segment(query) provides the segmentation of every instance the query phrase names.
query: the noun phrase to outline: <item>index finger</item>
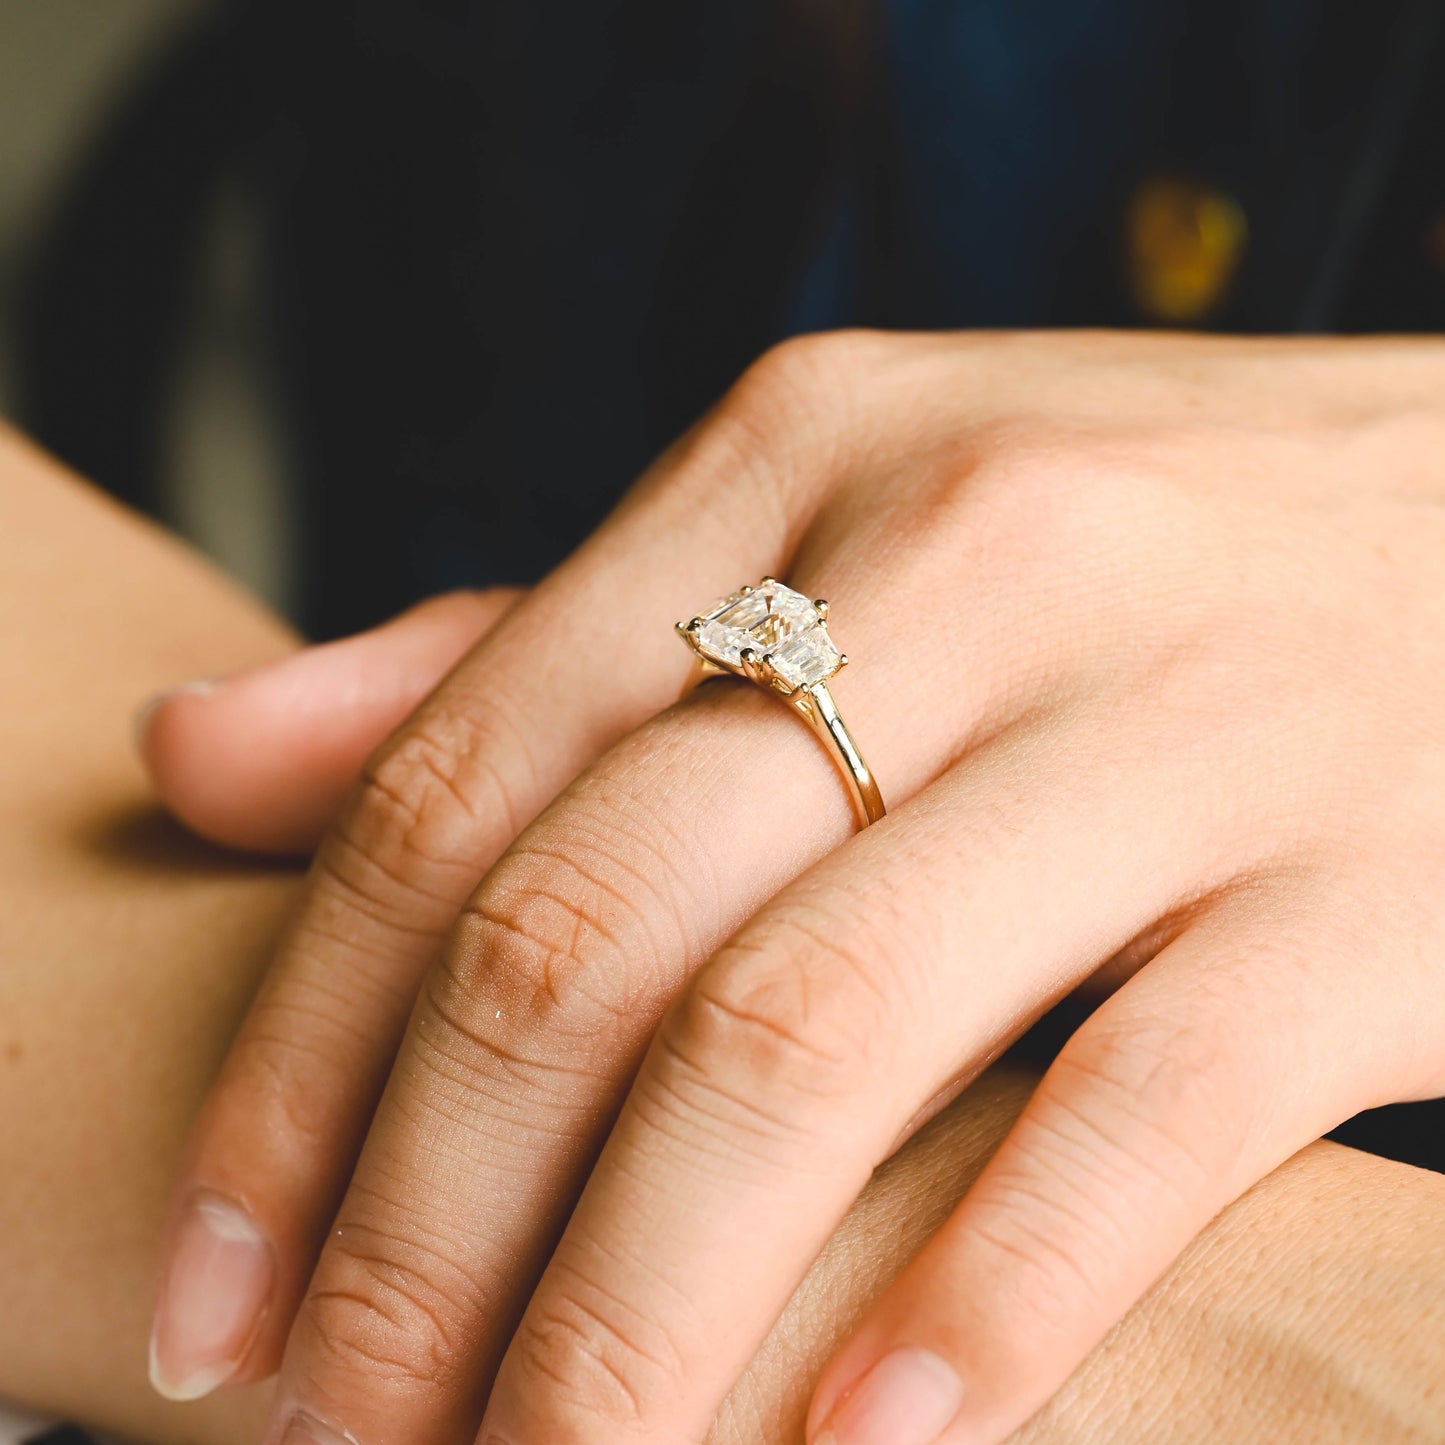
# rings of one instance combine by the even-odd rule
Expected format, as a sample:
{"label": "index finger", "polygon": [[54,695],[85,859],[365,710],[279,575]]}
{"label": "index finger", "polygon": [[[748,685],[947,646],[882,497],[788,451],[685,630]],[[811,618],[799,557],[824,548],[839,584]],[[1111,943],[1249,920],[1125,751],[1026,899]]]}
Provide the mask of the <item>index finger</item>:
{"label": "index finger", "polygon": [[773,571],[847,456],[849,434],[861,425],[836,365],[814,380],[821,351],[813,345],[787,348],[756,369],[714,414],[667,453],[605,526],[498,625],[368,763],[361,783],[316,858],[300,910],[204,1109],[177,1192],[154,1340],[153,1380],[165,1394],[190,1399],[229,1379],[255,1378],[272,1370],[402,1034],[422,974],[473,887],[524,826],[599,752],[674,699],[687,669],[681,650],[626,646],[629,636],[658,637],[711,586],[721,595],[745,575]]}

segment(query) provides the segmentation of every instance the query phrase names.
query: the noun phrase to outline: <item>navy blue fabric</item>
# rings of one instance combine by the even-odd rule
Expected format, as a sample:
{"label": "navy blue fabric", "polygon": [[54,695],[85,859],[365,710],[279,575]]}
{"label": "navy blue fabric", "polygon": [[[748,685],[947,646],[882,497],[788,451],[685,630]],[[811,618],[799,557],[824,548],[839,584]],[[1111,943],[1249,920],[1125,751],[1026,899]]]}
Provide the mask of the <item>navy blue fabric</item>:
{"label": "navy blue fabric", "polygon": [[1181,7],[1172,0],[1035,0],[1016,6],[988,0],[887,0],[882,50],[884,125],[893,181],[882,199],[887,208],[888,275],[864,287],[857,189],[844,196],[789,316],[789,330],[808,331],[873,319],[863,314],[865,294],[885,296],[890,324],[922,327],[1024,325],[1046,321],[1061,259],[1136,142],[1143,118],[1156,108],[1163,56],[1177,31]]}
{"label": "navy blue fabric", "polygon": [[898,249],[891,259],[897,273],[891,292],[897,324],[928,326],[1026,325],[1047,319],[1052,289],[1063,256],[1134,144],[1155,104],[1164,59],[1178,23],[1179,7],[1170,0],[1030,0],[1010,5],[988,0],[892,0],[887,4],[889,92],[895,111]]}
{"label": "navy blue fabric", "polygon": [[[1304,95],[1306,71],[1324,34],[1324,0],[1219,0],[1206,11],[1186,0],[884,0],[882,113],[890,185],[884,195],[846,195],[788,321],[799,330],[871,320],[908,328],[1024,326],[1075,320],[1061,304],[1061,276],[1127,180],[1151,164],[1223,174],[1243,188],[1271,157],[1279,168],[1266,185],[1311,181],[1325,147],[1312,145],[1326,125]],[[864,281],[857,237],[860,202],[888,232],[881,274]],[[1331,100],[1347,111],[1370,90],[1372,56],[1362,56],[1357,75],[1333,77]],[[883,316],[867,315],[868,302],[882,297]]]}

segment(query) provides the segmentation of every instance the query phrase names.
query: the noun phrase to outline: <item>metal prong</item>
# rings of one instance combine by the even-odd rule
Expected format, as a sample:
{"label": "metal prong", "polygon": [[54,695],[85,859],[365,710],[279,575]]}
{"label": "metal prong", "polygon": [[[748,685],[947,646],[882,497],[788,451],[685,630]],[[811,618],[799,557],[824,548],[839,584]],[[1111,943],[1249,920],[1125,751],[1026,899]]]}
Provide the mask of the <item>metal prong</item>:
{"label": "metal prong", "polygon": [[766,587],[774,586],[778,585],[777,579],[771,576],[766,576],[761,579],[760,585]]}
{"label": "metal prong", "polygon": [[822,620],[826,622],[828,616],[829,604],[826,599],[815,599],[813,605]]}
{"label": "metal prong", "polygon": [[760,655],[756,649],[749,647],[741,650],[739,660],[744,674],[749,681],[762,686],[772,686],[776,676],[771,655]]}
{"label": "metal prong", "polygon": [[849,660],[847,654],[840,654],[838,665],[838,670],[840,670],[848,665]]}
{"label": "metal prong", "polygon": [[741,595],[750,595],[755,589],[749,585],[747,586],[743,586],[740,590]]}

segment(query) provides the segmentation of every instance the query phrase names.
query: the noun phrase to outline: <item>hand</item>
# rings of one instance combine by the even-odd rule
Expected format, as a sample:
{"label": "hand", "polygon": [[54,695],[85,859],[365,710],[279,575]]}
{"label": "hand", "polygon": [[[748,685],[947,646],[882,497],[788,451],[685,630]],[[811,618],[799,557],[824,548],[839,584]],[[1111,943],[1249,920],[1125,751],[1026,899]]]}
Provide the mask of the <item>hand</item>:
{"label": "hand", "polygon": [[[175,543],[72,482],[0,428],[0,668],[25,682],[27,705],[12,714],[0,760],[0,809],[9,846],[0,856],[7,907],[0,911],[0,1011],[5,1037],[0,1086],[0,1275],[13,1308],[0,1313],[0,1396],[154,1445],[257,1445],[268,1388],[231,1391],[201,1406],[171,1406],[144,1389],[144,1331],[163,1196],[187,1124],[252,989],[297,880],[281,870],[236,867],[154,825],[117,723],[137,694],[183,667],[236,668],[288,650],[277,621]],[[1320,1144],[1276,1172],[1223,1214],[1027,1428],[1026,1440],[1168,1445],[1234,1440],[1436,1441],[1445,1355],[1445,1178]],[[719,1414],[708,1445],[798,1445],[810,1386],[835,1342],[956,1203],[1031,1092],[1033,1078],[995,1067],[876,1174]],[[335,683],[335,652],[320,648],[290,666],[176,705],[226,729],[230,696],[285,746],[317,742],[265,719],[265,678],[294,701],[311,660]],[[194,720],[175,740],[201,745],[204,730]]]}
{"label": "hand", "polygon": [[[1217,1210],[1298,1147],[1363,1106],[1445,1089],[1445,971],[1438,966],[1442,697],[1442,351],[1436,343],[1283,343],[1077,336],[817,339],[776,353],[653,472],[605,530],[505,619],[380,753],[317,861],[310,898],[210,1101],[179,1198],[222,1206],[231,1237],[274,1272],[239,1379],[273,1360],[418,980],[461,903],[467,909],[424,983],[388,1089],[297,1322],[281,1383],[281,1427],[297,1407],[362,1441],[452,1439],[470,1431],[539,1268],[552,1257],[496,1376],[482,1438],[510,1444],[695,1439],[877,1161],[1048,1004],[1093,975],[1124,986],[1076,1033],[967,1199],[865,1321],[820,1385],[810,1424],[845,1445],[998,1439],[1027,1418]],[[788,712],[743,686],[711,689],[651,720],[687,664],[647,639],[741,581],[769,571],[834,602],[838,634],[859,661],[835,690],[894,811],[858,837],[830,766]],[[569,1223],[570,1204],[604,1137],[608,1143]]]}

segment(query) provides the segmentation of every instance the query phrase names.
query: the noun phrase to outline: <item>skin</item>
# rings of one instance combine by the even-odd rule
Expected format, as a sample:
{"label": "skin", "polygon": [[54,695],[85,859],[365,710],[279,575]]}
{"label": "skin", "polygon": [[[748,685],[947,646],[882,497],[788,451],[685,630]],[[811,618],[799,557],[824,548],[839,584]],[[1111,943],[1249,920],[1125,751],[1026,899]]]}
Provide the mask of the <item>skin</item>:
{"label": "skin", "polygon": [[[366,1445],[467,1438],[484,1399],[486,1445],[696,1441],[878,1163],[1049,1004],[1087,981],[1118,989],[1071,1039],[973,1190],[840,1352],[811,1406],[813,1445],[957,1445],[1001,1439],[1032,1416],[1219,1211],[1298,1149],[1361,1107],[1445,1091],[1442,865],[1445,494],[1445,348],[1434,342],[1276,342],[1075,335],[822,338],[778,351],[655,468],[598,536],[500,622],[372,758],[312,868],[305,903],[207,1104],[177,1196],[178,1220],[198,1197],[226,1199],[265,1247],[267,1317],[224,1371],[241,1380],[273,1368],[294,1315],[269,1445],[291,1428],[344,1430]],[[833,599],[838,636],[862,660],[835,691],[889,796],[890,817],[855,837],[838,782],[795,720],[754,690],[718,687],[662,713],[686,666],[662,644],[669,622],[763,572]],[[167,1361],[186,1345],[162,1299]],[[579,617],[616,644],[577,645]]]}
{"label": "skin", "polygon": [[[317,728],[307,700],[342,683],[334,653],[314,663],[272,617],[175,542],[104,501],[0,428],[0,687],[10,700],[0,775],[0,1194],[0,1396],[153,1445],[256,1445],[270,1401],[270,1387],[233,1388],[199,1404],[166,1403],[145,1383],[146,1329],[167,1194],[185,1139],[299,890],[295,873],[201,845],[161,819],[130,747],[127,722],[138,702],[175,675],[237,674],[240,682],[184,704],[213,708],[212,729],[234,723],[277,744],[278,770],[257,775],[258,786],[281,786],[289,756],[321,748],[336,762],[355,741],[355,715],[330,732]],[[1198,1442],[1235,1439],[1411,1443],[1437,1439],[1445,1402],[1445,1179],[1323,1143],[1306,1149],[1223,1213],[1018,1439],[1027,1442]],[[992,1069],[880,1169],[824,1250],[716,1420],[710,1445],[797,1445],[814,1380],[829,1354],[954,1206],[1023,1107],[1037,1077],[1013,1067]],[[353,644],[357,709],[381,729],[395,693],[365,694],[365,680],[399,655],[391,633]],[[410,635],[418,691],[437,642],[434,616]],[[464,598],[450,605],[481,623],[486,619]]]}

